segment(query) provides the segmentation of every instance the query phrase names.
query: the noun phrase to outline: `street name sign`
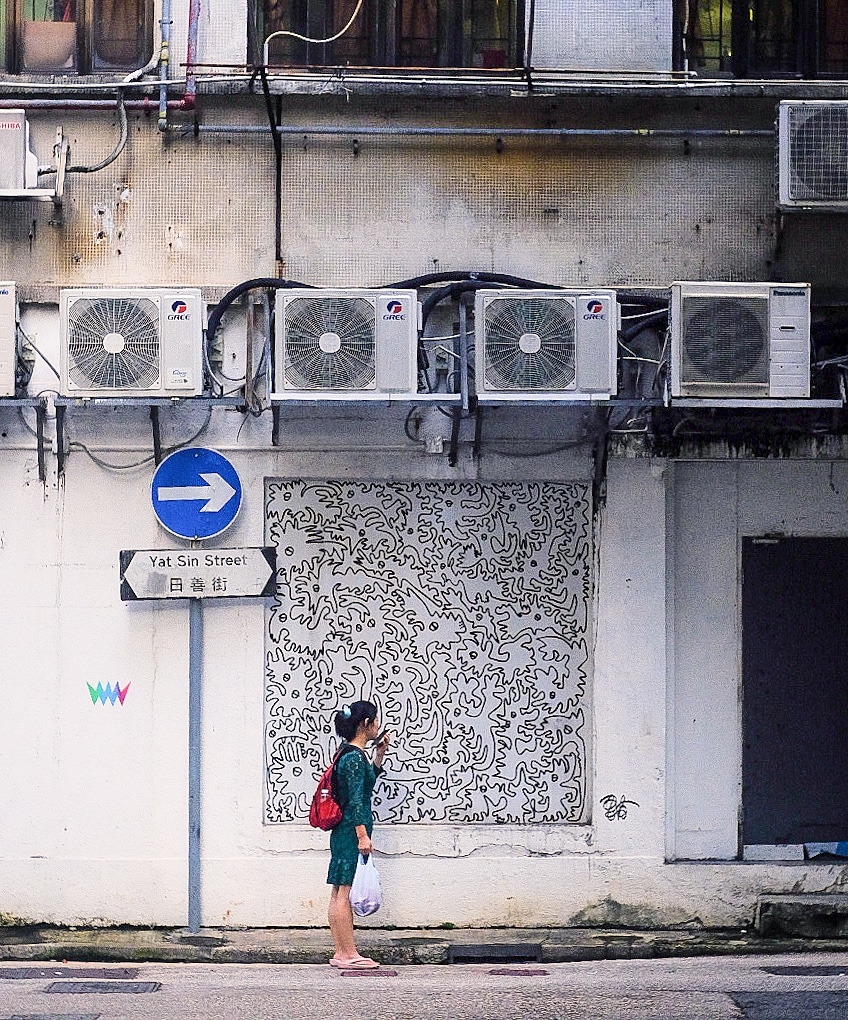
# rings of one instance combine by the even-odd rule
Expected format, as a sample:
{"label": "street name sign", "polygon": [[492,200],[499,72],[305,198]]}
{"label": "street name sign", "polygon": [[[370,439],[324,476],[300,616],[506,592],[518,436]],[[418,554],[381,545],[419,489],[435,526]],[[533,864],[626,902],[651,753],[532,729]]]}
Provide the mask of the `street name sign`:
{"label": "street name sign", "polygon": [[265,597],[276,594],[276,547],[271,547],[170,550],[124,550],[120,552],[121,600],[126,601],[145,599]]}
{"label": "street name sign", "polygon": [[153,511],[162,526],[174,536],[191,539],[202,539],[214,537],[231,525],[239,511],[242,499],[242,487],[238,474],[230,461],[216,451],[200,447],[189,447],[174,452],[161,462],[154,473],[151,490]]}

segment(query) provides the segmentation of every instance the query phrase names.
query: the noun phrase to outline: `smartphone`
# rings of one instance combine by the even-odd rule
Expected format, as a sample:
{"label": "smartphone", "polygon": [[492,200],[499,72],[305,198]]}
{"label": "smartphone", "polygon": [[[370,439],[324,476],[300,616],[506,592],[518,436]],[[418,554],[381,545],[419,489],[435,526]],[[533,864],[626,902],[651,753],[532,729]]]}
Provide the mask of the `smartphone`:
{"label": "smartphone", "polygon": [[379,735],[375,738],[374,743],[376,745],[380,743],[385,737],[389,731],[388,728],[381,731]]}

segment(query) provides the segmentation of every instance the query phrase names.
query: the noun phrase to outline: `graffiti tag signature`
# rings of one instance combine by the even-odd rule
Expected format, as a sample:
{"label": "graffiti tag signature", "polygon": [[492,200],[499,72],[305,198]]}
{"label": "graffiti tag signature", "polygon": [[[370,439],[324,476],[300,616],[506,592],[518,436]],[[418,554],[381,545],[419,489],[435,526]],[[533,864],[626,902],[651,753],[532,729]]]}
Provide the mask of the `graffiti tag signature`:
{"label": "graffiti tag signature", "polygon": [[627,799],[623,796],[619,799],[613,794],[608,794],[599,801],[604,807],[604,811],[606,819],[611,821],[616,820],[622,820],[626,819],[628,812],[628,805],[638,807],[638,803],[632,800]]}

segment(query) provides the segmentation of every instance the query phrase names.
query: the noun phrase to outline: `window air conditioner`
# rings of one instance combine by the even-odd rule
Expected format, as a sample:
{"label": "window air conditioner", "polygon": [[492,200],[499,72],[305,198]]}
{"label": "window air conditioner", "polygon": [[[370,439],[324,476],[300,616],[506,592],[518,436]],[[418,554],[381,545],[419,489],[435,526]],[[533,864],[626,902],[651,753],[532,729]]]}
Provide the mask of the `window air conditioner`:
{"label": "window air conditioner", "polygon": [[610,397],[617,392],[617,337],[621,319],[614,290],[479,290],[475,298],[475,330],[476,390],[479,401],[567,399],[586,399]]}
{"label": "window air conditioner", "polygon": [[848,211],[848,101],[787,101],[780,103],[778,129],[779,207],[789,209]]}
{"label": "window air conditioner", "polygon": [[10,282],[0,282],[0,397],[14,397],[16,393],[15,381],[17,354],[17,312],[15,284]]}
{"label": "window air conditioner", "polygon": [[361,399],[412,396],[417,393],[418,344],[420,308],[415,290],[385,290],[292,289],[277,292],[275,323],[275,393],[271,395],[277,400]]}
{"label": "window air conditioner", "polygon": [[808,284],[761,283],[703,283],[681,282],[672,285],[670,324],[671,330],[671,397],[726,398],[805,398],[810,396],[810,288]]}
{"label": "window air conditioner", "polygon": [[203,342],[204,306],[199,289],[169,288],[62,290],[60,300],[60,370],[62,395],[85,397],[163,397],[197,396],[203,393],[202,346]]}

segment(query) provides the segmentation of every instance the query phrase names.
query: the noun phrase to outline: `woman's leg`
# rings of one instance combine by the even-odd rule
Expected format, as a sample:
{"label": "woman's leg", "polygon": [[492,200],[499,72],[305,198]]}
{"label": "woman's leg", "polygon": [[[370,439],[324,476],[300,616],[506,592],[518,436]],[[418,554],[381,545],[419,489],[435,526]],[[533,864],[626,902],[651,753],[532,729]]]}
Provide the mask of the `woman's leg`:
{"label": "woman's leg", "polygon": [[358,956],[354,941],[353,915],[349,897],[351,887],[347,885],[343,886],[333,885],[328,910],[328,919],[335,950],[333,959],[342,960],[350,960]]}

